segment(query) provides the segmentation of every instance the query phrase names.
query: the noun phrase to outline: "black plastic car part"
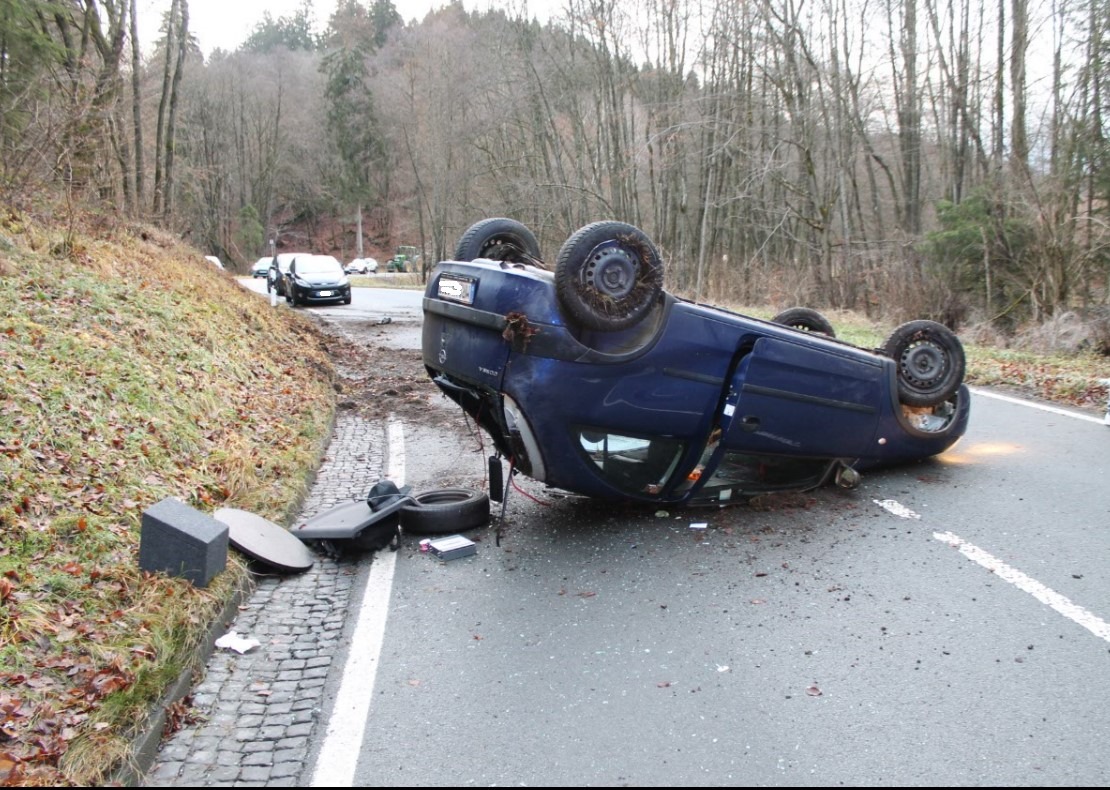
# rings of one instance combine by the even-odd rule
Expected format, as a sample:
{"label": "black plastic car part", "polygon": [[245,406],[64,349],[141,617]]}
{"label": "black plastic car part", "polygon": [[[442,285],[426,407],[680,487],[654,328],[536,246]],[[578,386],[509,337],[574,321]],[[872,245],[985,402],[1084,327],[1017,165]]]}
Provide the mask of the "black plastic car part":
{"label": "black plastic car part", "polygon": [[662,292],[663,266],[660,254],[648,236],[636,227],[621,222],[603,221],[590,224],[578,230],[562,246],[556,263],[555,276],[556,292],[561,306],[575,322],[585,328],[601,331],[616,331],[635,326],[658,302]]}
{"label": "black plastic car part", "polygon": [[835,331],[828,319],[819,312],[810,308],[800,307],[794,307],[780,312],[770,320],[774,323],[781,324],[799,331],[821,334],[835,339]]}
{"label": "black plastic car part", "polygon": [[512,263],[533,264],[540,263],[540,252],[537,239],[528,227],[518,221],[507,218],[489,218],[473,224],[460,238],[455,251],[454,259],[465,262],[483,258]]}
{"label": "black plastic car part", "polygon": [[957,336],[944,325],[929,320],[917,320],[905,323],[894,329],[881,349],[883,354],[895,360],[898,369],[897,384],[899,399],[908,406],[921,407],[935,406],[951,398],[958,390],[964,378],[966,363],[965,352]]}
{"label": "black plastic car part", "polygon": [[444,534],[463,531],[487,525],[490,519],[490,501],[488,495],[482,492],[459,488],[447,488],[428,491],[415,496],[412,501],[402,506],[400,511],[401,525],[405,531],[415,534]]}

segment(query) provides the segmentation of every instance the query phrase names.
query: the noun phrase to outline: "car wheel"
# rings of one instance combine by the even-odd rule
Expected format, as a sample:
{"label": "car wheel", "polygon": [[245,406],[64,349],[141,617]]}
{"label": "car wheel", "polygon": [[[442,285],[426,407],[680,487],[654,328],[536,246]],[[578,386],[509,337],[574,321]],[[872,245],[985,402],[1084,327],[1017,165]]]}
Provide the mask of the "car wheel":
{"label": "car wheel", "polygon": [[463,261],[471,261],[480,258],[486,258],[504,262],[529,263],[540,259],[540,252],[538,242],[532,232],[520,222],[506,218],[491,218],[474,223],[461,237],[456,247],[454,260]]}
{"label": "car wheel", "polygon": [[835,338],[835,332],[830,322],[819,312],[810,308],[796,307],[781,312],[770,319],[774,323],[781,324],[795,330],[825,335],[831,338]]}
{"label": "car wheel", "polygon": [[414,502],[403,506],[400,511],[401,524],[405,531],[415,534],[444,534],[468,530],[487,525],[490,517],[490,500],[486,493],[467,489],[447,488],[425,492],[413,497]]}
{"label": "car wheel", "polygon": [[555,271],[556,291],[561,305],[576,322],[587,328],[602,331],[614,331],[629,328],[642,319],[656,303],[662,291],[663,265],[658,251],[645,233],[634,226],[614,221],[602,221],[585,226],[573,234],[560,249]]}
{"label": "car wheel", "polygon": [[926,407],[940,404],[956,393],[963,380],[966,364],[966,357],[961,343],[955,334],[941,323],[925,320],[918,320],[902,324],[893,331],[882,347],[882,353],[895,361],[898,369],[897,385],[900,401],[906,405]]}
{"label": "car wheel", "polygon": [[344,305],[350,305],[352,302],[352,297],[349,293],[342,301]]}

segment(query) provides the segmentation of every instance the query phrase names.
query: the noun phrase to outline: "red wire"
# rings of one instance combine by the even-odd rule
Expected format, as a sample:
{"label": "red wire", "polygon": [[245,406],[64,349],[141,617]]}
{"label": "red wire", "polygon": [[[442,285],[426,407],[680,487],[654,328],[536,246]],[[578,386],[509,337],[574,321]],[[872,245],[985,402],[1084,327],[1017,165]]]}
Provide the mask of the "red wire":
{"label": "red wire", "polygon": [[540,505],[545,506],[552,506],[551,502],[541,500],[532,495],[520,488],[512,474],[512,464],[510,464],[510,472],[509,477],[510,483],[514,489],[527,498]]}

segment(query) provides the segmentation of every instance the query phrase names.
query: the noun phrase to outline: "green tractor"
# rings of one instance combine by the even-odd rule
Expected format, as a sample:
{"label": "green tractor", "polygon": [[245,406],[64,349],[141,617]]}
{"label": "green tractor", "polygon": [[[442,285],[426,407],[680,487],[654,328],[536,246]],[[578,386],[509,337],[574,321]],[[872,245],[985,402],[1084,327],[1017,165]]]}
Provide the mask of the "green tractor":
{"label": "green tractor", "polygon": [[397,247],[395,255],[386,262],[386,272],[406,272],[414,270],[416,260],[420,257],[415,246],[402,245]]}

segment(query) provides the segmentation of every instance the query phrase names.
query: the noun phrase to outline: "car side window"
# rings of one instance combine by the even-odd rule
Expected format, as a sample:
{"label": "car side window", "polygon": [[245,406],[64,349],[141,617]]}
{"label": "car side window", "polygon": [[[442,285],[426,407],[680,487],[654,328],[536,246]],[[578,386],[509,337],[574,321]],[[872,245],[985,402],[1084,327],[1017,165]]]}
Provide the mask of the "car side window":
{"label": "car side window", "polygon": [[644,438],[608,433],[600,430],[580,429],[577,433],[578,444],[595,466],[602,478],[615,487],[628,493],[658,495],[673,473],[682,455],[684,446],[680,441],[660,437]]}

